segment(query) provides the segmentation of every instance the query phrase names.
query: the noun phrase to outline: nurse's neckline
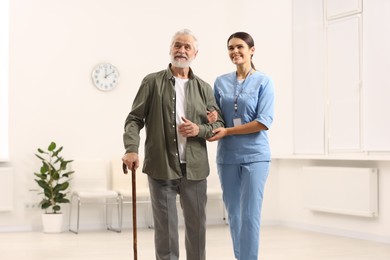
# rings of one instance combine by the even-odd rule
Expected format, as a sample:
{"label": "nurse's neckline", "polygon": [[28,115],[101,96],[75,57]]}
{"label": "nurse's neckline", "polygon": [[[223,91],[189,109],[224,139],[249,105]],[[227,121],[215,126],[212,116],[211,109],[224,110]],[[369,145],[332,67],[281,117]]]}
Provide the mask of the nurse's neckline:
{"label": "nurse's neckline", "polygon": [[250,67],[249,71],[245,71],[244,73],[240,72],[237,70],[235,74],[238,81],[242,81],[246,79],[248,76],[253,74],[253,69],[251,68]]}

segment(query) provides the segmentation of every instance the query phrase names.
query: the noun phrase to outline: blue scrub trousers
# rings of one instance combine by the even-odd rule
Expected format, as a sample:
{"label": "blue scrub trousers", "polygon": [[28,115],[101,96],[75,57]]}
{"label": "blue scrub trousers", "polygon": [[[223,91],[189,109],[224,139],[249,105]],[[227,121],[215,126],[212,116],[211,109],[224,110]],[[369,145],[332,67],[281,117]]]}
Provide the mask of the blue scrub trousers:
{"label": "blue scrub trousers", "polygon": [[263,162],[255,162],[239,164],[218,164],[218,172],[223,192],[223,200],[228,213],[228,218],[230,227],[230,231],[233,243],[235,258],[239,260],[258,260],[258,253],[260,237],[260,231],[261,211],[263,198],[264,188],[269,172],[270,161]]}

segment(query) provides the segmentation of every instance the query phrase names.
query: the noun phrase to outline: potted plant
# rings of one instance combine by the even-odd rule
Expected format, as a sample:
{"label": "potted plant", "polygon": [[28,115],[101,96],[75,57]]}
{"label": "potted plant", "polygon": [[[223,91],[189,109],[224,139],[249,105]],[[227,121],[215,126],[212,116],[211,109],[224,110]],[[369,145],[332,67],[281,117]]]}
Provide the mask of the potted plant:
{"label": "potted plant", "polygon": [[68,165],[74,160],[65,160],[60,154],[63,149],[62,145],[58,150],[55,142],[51,142],[46,151],[45,149],[37,148],[38,153],[34,154],[41,160],[42,164],[39,173],[35,172],[36,182],[42,190],[39,194],[44,195],[39,205],[45,212],[42,216],[44,232],[49,233],[62,231],[63,214],[61,212],[61,204],[71,202],[67,199],[70,177],[73,171],[67,171]]}

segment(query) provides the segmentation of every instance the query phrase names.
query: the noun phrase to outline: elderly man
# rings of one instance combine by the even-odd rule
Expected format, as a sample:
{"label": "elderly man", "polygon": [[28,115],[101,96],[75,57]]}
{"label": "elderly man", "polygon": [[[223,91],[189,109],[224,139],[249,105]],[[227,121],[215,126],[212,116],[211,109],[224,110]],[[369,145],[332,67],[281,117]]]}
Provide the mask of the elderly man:
{"label": "elderly man", "polygon": [[[207,199],[206,191],[207,185],[206,178],[209,174],[209,167],[206,144],[206,139],[212,137],[213,130],[224,125],[210,85],[195,75],[189,66],[198,53],[197,39],[191,31],[185,29],[177,32],[173,37],[170,49],[171,62],[167,69],[147,75],[143,80],[133,103],[132,109],[125,121],[125,129],[123,137],[126,152],[122,159],[129,169],[139,167],[138,149],[140,142],[140,130],[145,126],[146,131],[145,152],[143,170],[148,176],[152,204],[155,232],[155,248],[157,260],[175,260],[179,258],[178,219],[176,204],[177,194],[179,196],[185,223],[185,232],[186,260],[205,260],[205,236],[206,214],[205,210]],[[218,119],[212,123],[208,122],[207,111],[218,110]]]}

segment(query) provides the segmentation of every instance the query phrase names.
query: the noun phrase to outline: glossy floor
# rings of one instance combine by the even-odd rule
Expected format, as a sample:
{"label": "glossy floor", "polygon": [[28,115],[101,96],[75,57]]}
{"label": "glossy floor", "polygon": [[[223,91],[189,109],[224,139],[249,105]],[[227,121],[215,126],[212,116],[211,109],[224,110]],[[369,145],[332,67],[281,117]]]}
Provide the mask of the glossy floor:
{"label": "glossy floor", "polygon": [[[107,260],[125,260],[133,259],[133,243],[131,230],[124,230],[121,234],[108,231],[93,232],[89,231],[81,231],[78,235],[68,232],[57,234],[46,234],[38,232],[26,232],[0,233],[0,260]],[[390,260],[390,245],[311,232],[281,227],[266,226],[262,227],[260,260],[365,260]],[[208,226],[207,233],[207,260],[234,260],[229,233],[227,224],[226,225]],[[138,229],[137,238],[138,260],[154,260],[153,229]],[[185,259],[185,254],[183,238],[184,234],[181,229],[181,259]]]}

